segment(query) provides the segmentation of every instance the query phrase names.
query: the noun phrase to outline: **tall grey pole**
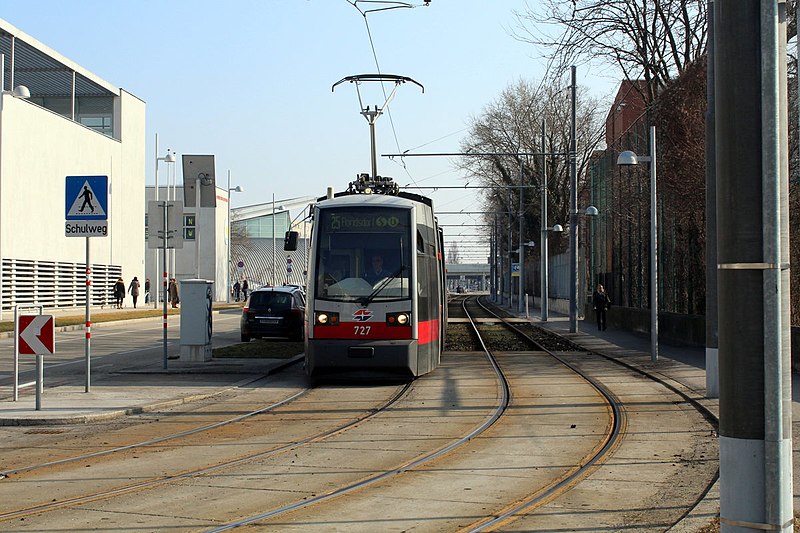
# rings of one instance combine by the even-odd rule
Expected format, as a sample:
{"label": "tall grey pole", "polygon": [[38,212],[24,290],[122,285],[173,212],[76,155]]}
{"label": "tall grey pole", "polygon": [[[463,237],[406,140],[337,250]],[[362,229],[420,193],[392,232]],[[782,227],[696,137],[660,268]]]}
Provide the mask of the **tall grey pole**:
{"label": "tall grey pole", "polygon": [[488,260],[490,271],[489,288],[490,296],[490,300],[495,301],[494,271],[494,227],[493,225],[490,231],[489,254]]}
{"label": "tall grey pole", "polygon": [[578,331],[577,319],[578,313],[577,307],[578,287],[578,234],[577,227],[578,223],[577,198],[577,164],[576,159],[577,155],[576,136],[576,66],[571,66],[571,118],[569,155],[570,167],[570,241],[569,245],[570,257],[570,295],[569,318],[569,330],[572,334]]}
{"label": "tall grey pole", "polygon": [[650,292],[651,314],[651,360],[654,362],[658,360],[658,242],[657,219],[658,207],[657,198],[656,133],[655,126],[651,126],[649,133],[650,155],[650,172],[651,176],[650,193],[651,212],[650,217]]}
{"label": "tall grey pole", "polygon": [[717,268],[716,165],[715,148],[716,144],[715,127],[715,78],[714,59],[715,55],[714,32],[714,0],[709,0],[707,4],[708,29],[707,44],[707,91],[706,136],[706,258],[705,342],[706,378],[706,398],[719,398],[719,376],[718,309]]}
{"label": "tall grey pole", "polygon": [[517,309],[519,313],[525,312],[524,291],[525,269],[524,263],[525,257],[524,241],[523,237],[524,231],[524,205],[523,200],[524,196],[523,179],[523,162],[521,156],[519,159],[519,178],[520,182],[519,197],[519,234],[518,238],[519,246],[519,268],[518,291],[518,304]]}
{"label": "tall grey pole", "polygon": [[[154,194],[154,200],[157,202],[159,198],[159,186],[158,163],[159,144],[158,139],[158,132],[155,135],[155,152],[154,156],[155,162],[155,173],[154,177],[155,181]],[[159,251],[157,247],[154,250],[155,259],[154,272],[157,276],[159,269]],[[158,291],[155,291],[154,305],[154,309],[158,309]]]}
{"label": "tall grey pole", "polygon": [[512,196],[511,189],[509,189],[508,196],[508,265],[508,285],[507,289],[508,293],[508,302],[507,302],[509,309],[513,306],[513,252],[512,217]]}
{"label": "tall grey pole", "polygon": [[231,290],[231,273],[230,269],[231,255],[231,222],[230,218],[231,214],[231,195],[230,178],[231,174],[229,169],[227,175],[227,222],[226,226],[227,240],[227,247],[226,280],[226,302],[230,304]]}
{"label": "tall grey pole", "polygon": [[745,0],[717,0],[715,4],[715,65],[718,262],[718,310],[720,394],[720,520],[722,532],[759,531],[793,531],[793,522],[789,283],[787,94],[785,5],[776,2]]}
{"label": "tall grey pole", "polygon": [[492,215],[491,241],[490,254],[489,262],[490,260],[490,286],[491,300],[496,303],[497,287],[496,277],[497,275],[497,262],[496,258],[497,252],[496,227],[496,215]]}
{"label": "tall grey pole", "polygon": [[541,321],[548,321],[549,299],[548,260],[549,249],[548,249],[547,202],[548,189],[547,186],[547,165],[546,146],[546,123],[543,119],[542,124],[542,180],[541,203],[541,243],[540,258],[541,310]]}
{"label": "tall grey pole", "polygon": [[[166,197],[163,202],[163,218],[164,222],[163,245],[163,326],[162,338],[163,350],[162,366],[166,370],[168,366],[168,298],[168,286],[169,282],[167,264],[167,245],[170,232],[169,226],[168,203],[169,203]],[[195,216],[195,244],[198,238],[197,229],[200,221]],[[199,198],[196,205],[199,209]],[[199,188],[199,179],[197,185]]]}
{"label": "tall grey pole", "polygon": [[276,271],[276,251],[275,240],[276,236],[275,229],[275,196],[273,192],[272,197],[272,282],[273,286],[277,286]]}

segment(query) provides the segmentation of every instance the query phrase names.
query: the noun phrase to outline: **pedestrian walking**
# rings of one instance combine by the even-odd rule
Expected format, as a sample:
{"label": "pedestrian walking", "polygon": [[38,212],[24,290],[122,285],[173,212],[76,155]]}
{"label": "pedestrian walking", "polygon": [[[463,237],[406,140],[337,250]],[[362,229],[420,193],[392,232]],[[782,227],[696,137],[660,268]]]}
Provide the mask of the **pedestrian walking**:
{"label": "pedestrian walking", "polygon": [[116,308],[120,309],[123,307],[123,303],[126,291],[125,284],[121,276],[115,283],[113,287],[113,296],[114,294]]}
{"label": "pedestrian walking", "polygon": [[233,286],[234,297],[237,302],[240,300],[241,292],[241,286],[238,280],[237,280]]}
{"label": "pedestrian walking", "polygon": [[247,301],[248,293],[248,283],[247,279],[244,279],[241,284],[241,288],[243,295],[243,299]]}
{"label": "pedestrian walking", "polygon": [[145,292],[144,297],[144,301],[147,305],[150,301],[150,290],[151,286],[149,277],[148,279],[147,277],[145,282],[144,289]]}
{"label": "pedestrian walking", "polygon": [[137,306],[137,302],[140,292],[140,283],[137,278],[138,277],[134,276],[128,288],[128,292],[131,296],[133,301],[133,307],[136,308]]}
{"label": "pedestrian walking", "polygon": [[593,296],[593,308],[596,315],[598,330],[606,330],[606,312],[611,305],[611,301],[602,284],[598,284]]}
{"label": "pedestrian walking", "polygon": [[169,282],[168,288],[168,292],[169,300],[171,304],[172,308],[176,308],[180,301],[177,282],[175,278],[171,278]]}

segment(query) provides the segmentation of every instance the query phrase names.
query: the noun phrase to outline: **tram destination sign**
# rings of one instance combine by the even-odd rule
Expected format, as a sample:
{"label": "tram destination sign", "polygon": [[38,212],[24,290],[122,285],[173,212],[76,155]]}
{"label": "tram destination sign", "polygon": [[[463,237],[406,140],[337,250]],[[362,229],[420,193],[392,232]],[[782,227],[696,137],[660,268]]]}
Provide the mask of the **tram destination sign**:
{"label": "tram destination sign", "polygon": [[393,229],[402,226],[400,217],[383,213],[371,213],[367,214],[357,213],[331,213],[328,219],[328,231],[353,231],[376,230]]}

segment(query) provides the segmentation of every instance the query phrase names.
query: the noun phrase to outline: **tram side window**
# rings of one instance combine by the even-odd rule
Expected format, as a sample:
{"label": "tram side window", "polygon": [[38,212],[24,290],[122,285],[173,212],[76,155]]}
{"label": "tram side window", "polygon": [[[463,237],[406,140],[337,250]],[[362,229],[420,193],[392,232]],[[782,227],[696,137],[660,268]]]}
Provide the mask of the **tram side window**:
{"label": "tram side window", "polygon": [[421,233],[418,228],[417,230],[416,235],[416,249],[418,253],[425,253],[425,243]]}

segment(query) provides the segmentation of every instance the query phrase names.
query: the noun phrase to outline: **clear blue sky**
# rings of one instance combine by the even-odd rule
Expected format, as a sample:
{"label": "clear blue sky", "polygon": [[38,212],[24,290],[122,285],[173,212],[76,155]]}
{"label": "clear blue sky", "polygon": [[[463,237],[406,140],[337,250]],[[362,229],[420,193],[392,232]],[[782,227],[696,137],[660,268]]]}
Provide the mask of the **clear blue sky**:
{"label": "clear blue sky", "polygon": [[[242,185],[246,191],[231,198],[233,207],[304,195],[324,195],[327,185],[341,191],[358,172],[370,172],[369,132],[366,120],[360,114],[355,86],[346,83],[331,91],[332,84],[346,76],[377,71],[363,16],[344,0],[162,0],[0,0],[0,17],[114,85],[124,88],[146,102],[147,137],[146,182],[154,183],[154,137],[158,133],[162,157],[168,147],[180,154],[215,154],[218,181],[231,171],[233,185]],[[368,20],[381,72],[412,77],[425,86],[424,94],[414,84],[401,85],[389,111],[377,123],[379,154],[418,148],[426,152],[457,151],[470,120],[517,78],[541,79],[543,68],[537,50],[510,35],[517,22],[512,11],[524,9],[526,0],[432,0],[430,6],[369,14]],[[382,157],[378,163],[378,174],[392,176],[401,184],[463,185],[463,177],[447,158],[407,158],[407,169]],[[476,190],[441,191],[429,193],[440,211],[481,209]],[[361,89],[367,105],[383,104],[380,84],[368,84]],[[466,219],[440,216],[446,224]],[[453,239],[460,231],[450,227],[446,232]],[[579,84],[590,85],[579,70]]]}

